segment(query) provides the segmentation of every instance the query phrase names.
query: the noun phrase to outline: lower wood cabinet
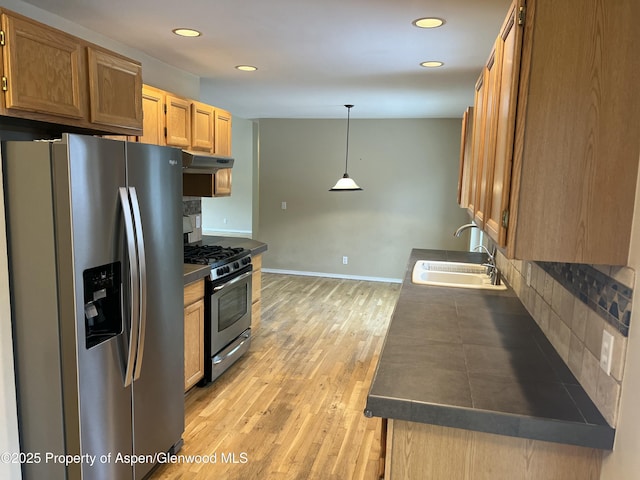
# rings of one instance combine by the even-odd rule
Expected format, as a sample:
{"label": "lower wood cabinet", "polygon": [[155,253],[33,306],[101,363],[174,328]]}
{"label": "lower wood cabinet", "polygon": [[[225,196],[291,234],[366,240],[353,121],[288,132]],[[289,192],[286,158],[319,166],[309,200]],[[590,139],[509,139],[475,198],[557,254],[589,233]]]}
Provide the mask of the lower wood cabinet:
{"label": "lower wood cabinet", "polygon": [[184,364],[185,392],[195,385],[199,381],[203,378],[204,372],[204,279],[187,285],[184,290]]}
{"label": "lower wood cabinet", "polygon": [[259,329],[261,318],[261,277],[262,255],[259,254],[252,257],[253,272],[252,277],[252,330],[254,333]]}
{"label": "lower wood cabinet", "polygon": [[596,480],[600,478],[602,450],[577,446],[486,433],[474,431],[406,421],[383,419],[383,425],[387,422],[386,437],[382,451],[385,456],[385,480],[412,480],[435,479],[460,480],[529,479],[557,479]]}

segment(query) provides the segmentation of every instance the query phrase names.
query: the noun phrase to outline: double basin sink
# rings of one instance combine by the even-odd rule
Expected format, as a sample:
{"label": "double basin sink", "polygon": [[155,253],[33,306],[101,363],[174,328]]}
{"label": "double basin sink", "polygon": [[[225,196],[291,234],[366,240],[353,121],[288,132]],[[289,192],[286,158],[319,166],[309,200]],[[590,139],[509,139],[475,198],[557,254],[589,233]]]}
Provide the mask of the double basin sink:
{"label": "double basin sink", "polygon": [[412,274],[412,282],[415,284],[475,289],[500,290],[504,290],[508,288],[503,284],[493,285],[490,277],[485,266],[473,263],[469,263],[419,260],[414,266]]}

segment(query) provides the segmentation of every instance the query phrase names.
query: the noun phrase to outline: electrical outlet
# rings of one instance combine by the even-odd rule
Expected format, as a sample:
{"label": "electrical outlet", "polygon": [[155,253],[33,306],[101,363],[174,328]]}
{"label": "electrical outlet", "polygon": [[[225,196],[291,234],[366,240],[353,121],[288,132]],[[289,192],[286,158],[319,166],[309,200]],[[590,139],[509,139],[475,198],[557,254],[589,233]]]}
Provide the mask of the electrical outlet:
{"label": "electrical outlet", "polygon": [[347,265],[348,263],[348,258],[347,256],[343,256],[342,261],[343,265]]}
{"label": "electrical outlet", "polygon": [[613,335],[605,330],[603,330],[601,349],[600,360],[600,367],[607,375],[611,375],[611,368],[612,358],[614,339]]}
{"label": "electrical outlet", "polygon": [[532,267],[530,262],[527,262],[526,267],[526,286],[531,286],[531,273]]}
{"label": "electrical outlet", "polygon": [[286,201],[282,201],[281,204],[281,208],[282,210],[286,210],[287,208],[287,203]]}
{"label": "electrical outlet", "polygon": [[223,218],[223,224],[227,224],[228,222],[227,218]]}

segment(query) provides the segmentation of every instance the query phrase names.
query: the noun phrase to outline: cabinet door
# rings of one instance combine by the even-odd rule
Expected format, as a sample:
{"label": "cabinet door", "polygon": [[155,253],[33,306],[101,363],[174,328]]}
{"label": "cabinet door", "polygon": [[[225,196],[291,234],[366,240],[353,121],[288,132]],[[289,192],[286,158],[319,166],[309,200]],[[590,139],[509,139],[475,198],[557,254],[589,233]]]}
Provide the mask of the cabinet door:
{"label": "cabinet door", "polygon": [[38,112],[77,119],[86,117],[87,107],[85,62],[82,44],[74,37],[19,16],[12,16],[2,13],[2,25],[6,38],[3,57],[6,90],[4,94],[5,108],[10,111]]}
{"label": "cabinet door", "polygon": [[515,1],[512,5],[498,40],[498,48],[501,74],[497,87],[499,91],[495,135],[495,151],[491,190],[487,197],[487,201],[485,225],[487,234],[500,246],[505,246],[507,233],[509,210],[509,199],[511,182],[518,83],[519,79],[520,56],[522,37],[522,28],[518,26],[516,20],[517,10]]}
{"label": "cabinet door", "polygon": [[214,107],[200,102],[193,101],[191,105],[191,116],[192,128],[191,149],[212,153],[214,149]]}
{"label": "cabinet door", "polygon": [[490,195],[493,176],[495,149],[495,131],[497,116],[497,103],[499,95],[500,64],[499,60],[501,52],[499,50],[500,43],[496,41],[496,46],[490,56],[484,71],[484,100],[482,130],[481,160],[477,178],[476,205],[474,220],[477,225],[481,227],[485,226],[486,217],[487,199]]}
{"label": "cabinet door", "polygon": [[143,134],[137,138],[139,142],[157,145],[165,145],[164,124],[164,91],[145,85],[143,85],[142,92],[143,126]]}
{"label": "cabinet door", "polygon": [[167,94],[165,98],[166,104],[166,144],[172,146],[185,148],[189,148],[191,144],[191,102],[185,99]]}
{"label": "cabinet door", "polygon": [[482,169],[482,156],[484,139],[483,135],[485,96],[485,70],[484,68],[475,85],[475,92],[473,114],[472,149],[469,171],[470,180],[469,185],[469,191],[467,209],[469,216],[473,219],[475,215],[477,207],[478,180],[479,176],[478,172]]}
{"label": "cabinet door", "polygon": [[215,178],[214,197],[231,196],[231,191],[232,169],[219,169],[215,174]]}
{"label": "cabinet door", "polygon": [[214,154],[225,156],[231,156],[231,146],[232,118],[230,113],[224,110],[215,108],[215,137],[214,141],[215,145],[214,150]]}
{"label": "cabinet door", "polygon": [[469,204],[469,199],[471,175],[472,136],[473,128],[473,107],[468,107],[464,113],[462,121],[461,141],[460,164],[458,186],[458,195],[457,200],[460,207],[467,208]]}
{"label": "cabinet door", "polygon": [[184,309],[184,367],[185,391],[195,385],[204,375],[204,300],[200,299]]}
{"label": "cabinet door", "polygon": [[142,69],[139,63],[119,56],[111,52],[92,47],[87,47],[90,101],[90,122],[110,126],[138,129],[142,130]]}

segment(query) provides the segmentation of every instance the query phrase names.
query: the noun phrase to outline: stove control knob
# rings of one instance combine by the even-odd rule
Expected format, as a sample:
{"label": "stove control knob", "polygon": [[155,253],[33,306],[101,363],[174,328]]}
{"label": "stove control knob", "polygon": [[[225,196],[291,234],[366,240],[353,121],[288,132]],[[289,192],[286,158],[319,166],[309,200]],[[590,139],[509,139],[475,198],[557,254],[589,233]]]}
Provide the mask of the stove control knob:
{"label": "stove control knob", "polygon": [[225,266],[224,269],[226,274],[230,273],[231,269],[230,266]]}
{"label": "stove control knob", "polygon": [[218,268],[216,271],[217,275],[220,276],[224,273],[223,268]]}
{"label": "stove control knob", "polygon": [[240,265],[239,266],[239,262],[235,261],[233,265],[235,269],[238,269]]}

